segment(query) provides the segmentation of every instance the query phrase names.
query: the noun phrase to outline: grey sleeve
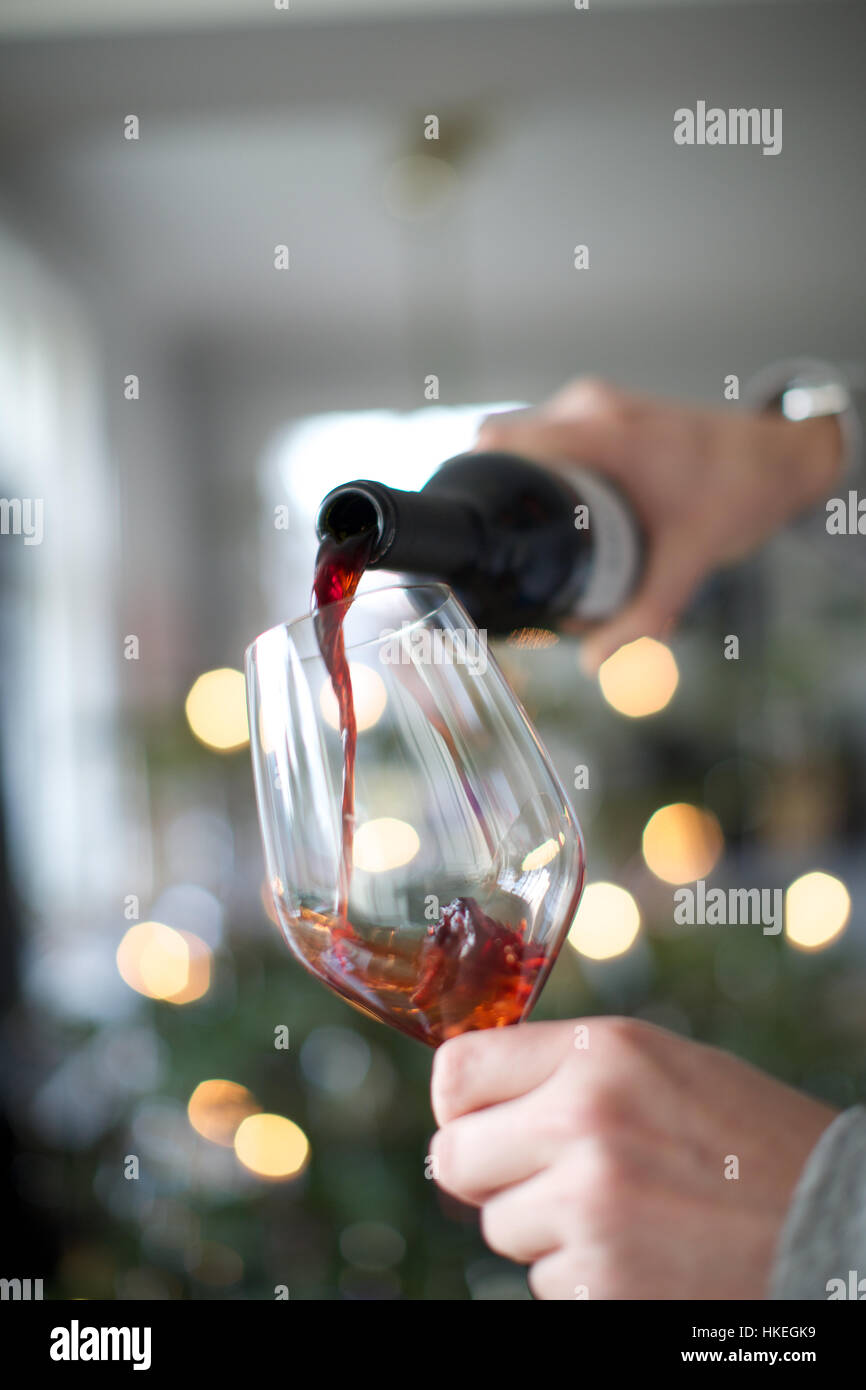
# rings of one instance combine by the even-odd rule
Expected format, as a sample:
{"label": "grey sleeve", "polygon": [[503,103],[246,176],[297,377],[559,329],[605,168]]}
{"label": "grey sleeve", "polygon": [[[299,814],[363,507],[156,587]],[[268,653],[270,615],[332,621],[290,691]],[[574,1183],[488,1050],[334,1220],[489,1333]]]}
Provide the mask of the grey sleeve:
{"label": "grey sleeve", "polygon": [[866,1298],[866,1106],[858,1105],[844,1112],[827,1128],[807,1161],[795,1191],[777,1250],[769,1294],[772,1299],[822,1301],[831,1298]]}

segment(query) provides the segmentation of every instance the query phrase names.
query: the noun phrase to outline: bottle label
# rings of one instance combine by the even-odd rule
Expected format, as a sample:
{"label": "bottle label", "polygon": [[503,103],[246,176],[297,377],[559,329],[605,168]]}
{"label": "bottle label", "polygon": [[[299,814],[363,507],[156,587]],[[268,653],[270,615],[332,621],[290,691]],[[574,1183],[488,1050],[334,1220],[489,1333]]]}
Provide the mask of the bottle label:
{"label": "bottle label", "polygon": [[588,470],[570,470],[568,476],[580,500],[588,508],[590,537],[592,542],[592,561],[585,585],[574,607],[574,617],[588,621],[599,621],[610,617],[620,609],[636,587],[641,566],[641,542],[636,523],[628,506],[615,488],[599,475]]}

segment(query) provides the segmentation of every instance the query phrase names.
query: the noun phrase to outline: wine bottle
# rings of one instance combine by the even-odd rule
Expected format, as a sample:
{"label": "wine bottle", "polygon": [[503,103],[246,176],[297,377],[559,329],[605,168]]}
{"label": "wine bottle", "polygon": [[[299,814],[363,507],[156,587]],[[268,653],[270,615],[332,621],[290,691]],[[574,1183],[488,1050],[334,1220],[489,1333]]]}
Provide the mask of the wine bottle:
{"label": "wine bottle", "polygon": [[445,461],[419,492],[403,491],[374,481],[358,480],[334,488],[321,503],[317,523],[318,538],[344,542],[354,535],[373,532],[367,567],[442,579],[450,584],[478,626],[496,636],[524,627],[555,628],[569,617],[589,625],[614,614],[638,584],[643,549],[640,528],[627,502],[608,481],[587,470],[553,471],[515,455],[499,452],[470,452]]}

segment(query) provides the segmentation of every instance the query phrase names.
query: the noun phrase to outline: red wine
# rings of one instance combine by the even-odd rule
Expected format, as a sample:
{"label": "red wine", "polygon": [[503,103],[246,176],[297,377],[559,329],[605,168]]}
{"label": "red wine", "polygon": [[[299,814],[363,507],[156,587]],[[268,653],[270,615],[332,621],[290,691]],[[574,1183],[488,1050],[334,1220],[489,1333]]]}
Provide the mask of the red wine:
{"label": "red wine", "polygon": [[513,928],[485,914],[473,898],[459,897],[440,911],[438,920],[422,935],[380,928],[358,932],[348,918],[355,816],[354,790],[357,732],[350,671],[345,648],[343,625],[348,606],[373,552],[377,531],[368,527],[341,537],[329,535],[322,540],[316,563],[313,591],[317,640],[337,700],[343,752],[340,865],[337,910],[333,916],[302,909],[301,921],[292,934],[293,947],[308,967],[357,1008],[434,1047],[460,1032],[515,1023],[525,1014],[547,965],[545,955],[525,940],[526,920]]}
{"label": "red wine", "polygon": [[420,938],[404,930],[376,929],[359,932],[343,918],[301,909],[300,920],[293,919],[291,946],[308,969],[359,1010],[434,1048],[449,1038],[467,1031],[515,1024],[525,1016],[546,973],[547,959],[537,946],[525,940],[525,919],[514,929],[485,914],[472,898],[454,899]]}
{"label": "red wine", "polygon": [[342,829],[338,909],[339,917],[346,918],[354,836],[354,779],[357,732],[350,672],[345,652],[343,625],[346,608],[344,601],[353,597],[371,556],[375,534],[371,529],[340,539],[328,537],[320,544],[314,575],[313,595],[316,611],[316,628],[319,645],[338,705],[340,731],[343,744]]}

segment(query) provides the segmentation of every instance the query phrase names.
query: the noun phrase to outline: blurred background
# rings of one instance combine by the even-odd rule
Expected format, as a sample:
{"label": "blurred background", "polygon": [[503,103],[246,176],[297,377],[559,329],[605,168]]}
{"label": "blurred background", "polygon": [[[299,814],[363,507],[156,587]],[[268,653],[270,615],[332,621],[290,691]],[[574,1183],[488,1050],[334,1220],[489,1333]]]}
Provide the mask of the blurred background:
{"label": "blurred background", "polygon": [[[337,482],[364,475],[411,488],[472,439],[480,413],[541,398],[579,372],[722,405],[724,379],[800,353],[838,361],[863,385],[866,299],[862,269],[865,13],[858,3],[595,3],[584,13],[562,0],[293,0],[289,11],[251,0],[2,0],[0,33],[0,496],[44,500],[42,544],[0,537],[0,869],[5,1277],[43,1278],[46,1298],[160,1299],[526,1299],[524,1273],[485,1251],[473,1215],[449,1203],[425,1177],[430,1053],[336,1000],[290,959],[266,901],[239,672],[248,641],[308,607],[317,501]],[[588,838],[589,890],[536,1016],[623,1011],[720,1045],[843,1107],[866,1092],[864,866],[866,758],[863,573],[818,517],[708,589],[668,647],[646,644],[610,664],[601,684],[580,674],[576,644],[544,633],[514,634],[497,654],[571,789]],[[786,933],[767,937],[754,927],[675,927],[672,892],[703,876],[715,885],[789,889]],[[784,109],[784,149],[675,147],[672,111],[698,102]],[[740,635],[740,661],[719,656],[728,633]],[[589,270],[574,271],[575,245],[589,246]]]}

